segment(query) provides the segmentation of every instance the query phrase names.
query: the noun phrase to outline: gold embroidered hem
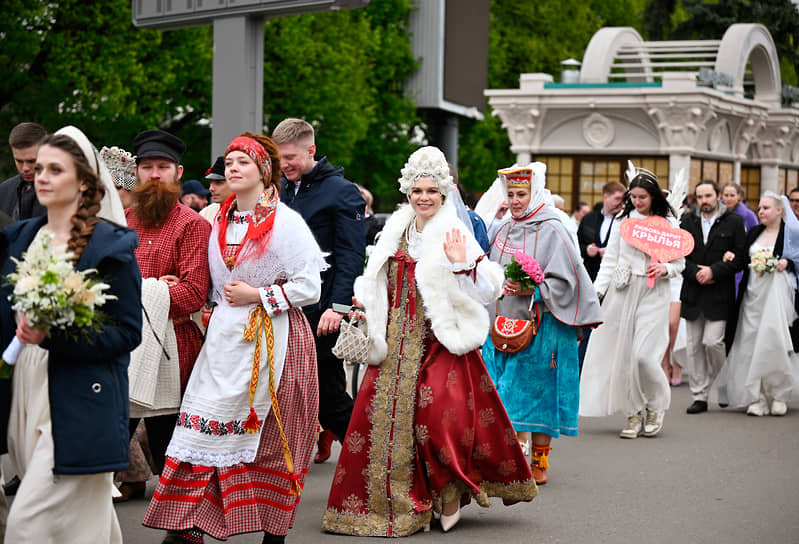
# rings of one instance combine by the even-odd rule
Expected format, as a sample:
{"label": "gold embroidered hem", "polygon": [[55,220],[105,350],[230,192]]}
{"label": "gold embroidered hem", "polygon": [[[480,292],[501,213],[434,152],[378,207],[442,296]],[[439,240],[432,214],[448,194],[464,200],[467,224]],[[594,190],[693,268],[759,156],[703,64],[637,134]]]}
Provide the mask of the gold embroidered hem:
{"label": "gold embroidered hem", "polygon": [[462,496],[467,495],[470,501],[473,497],[480,507],[491,507],[490,497],[496,497],[511,501],[530,501],[538,495],[538,488],[534,480],[507,483],[501,482],[483,482],[478,485],[480,494],[473,494],[471,490],[463,481],[451,482],[442,489],[440,497],[434,497],[433,504],[434,511],[440,513],[443,504],[459,500],[463,505]]}
{"label": "gold embroidered hem", "polygon": [[[323,529],[330,532],[341,534],[348,534],[356,536],[388,536],[385,531],[389,521],[384,516],[371,512],[364,514],[355,513],[351,511],[341,511],[328,507],[325,511],[322,522]],[[394,519],[391,536],[401,537],[411,535],[425,528],[431,521],[432,510],[415,514],[400,515]]]}

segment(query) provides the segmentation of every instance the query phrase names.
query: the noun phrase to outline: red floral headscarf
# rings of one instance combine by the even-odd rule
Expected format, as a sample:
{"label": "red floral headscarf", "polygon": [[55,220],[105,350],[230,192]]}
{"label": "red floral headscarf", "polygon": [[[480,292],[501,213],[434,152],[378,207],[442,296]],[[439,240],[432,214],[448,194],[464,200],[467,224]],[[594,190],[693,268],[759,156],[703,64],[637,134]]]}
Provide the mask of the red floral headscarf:
{"label": "red floral headscarf", "polygon": [[240,136],[233,139],[224,152],[225,158],[231,151],[239,151],[249,156],[258,166],[264,178],[265,185],[271,184],[272,171],[271,158],[263,146],[256,140],[252,138],[244,136]]}
{"label": "red floral headscarf", "polygon": [[[274,185],[270,196],[268,188],[259,198],[252,215],[247,218],[249,224],[246,237],[240,244],[235,259],[236,264],[250,257],[259,257],[268,245],[272,232],[278,200],[278,188]],[[242,135],[233,139],[225,151],[224,156],[235,150],[245,153],[258,165],[267,186],[271,184],[271,159],[265,148],[256,140]],[[226,233],[230,217],[236,208],[236,193],[229,196],[222,205],[216,219],[218,226],[218,240],[220,251],[224,254],[226,243]]]}

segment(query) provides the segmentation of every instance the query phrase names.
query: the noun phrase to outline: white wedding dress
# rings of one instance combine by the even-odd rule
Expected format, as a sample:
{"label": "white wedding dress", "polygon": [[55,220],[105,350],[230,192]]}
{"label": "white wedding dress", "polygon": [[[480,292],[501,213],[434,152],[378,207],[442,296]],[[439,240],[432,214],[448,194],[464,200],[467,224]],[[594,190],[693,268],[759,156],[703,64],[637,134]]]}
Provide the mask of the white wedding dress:
{"label": "white wedding dress", "polygon": [[[735,337],[725,364],[716,381],[719,403],[728,403],[732,407],[743,407],[759,400],[762,393],[769,401],[776,400],[786,402],[799,393],[799,355],[794,353],[789,328],[796,317],[794,306],[794,289],[796,278],[793,272],[765,272],[758,275],[750,270],[747,286],[740,307]],[[750,256],[759,250],[767,249],[755,242],[749,249]]]}

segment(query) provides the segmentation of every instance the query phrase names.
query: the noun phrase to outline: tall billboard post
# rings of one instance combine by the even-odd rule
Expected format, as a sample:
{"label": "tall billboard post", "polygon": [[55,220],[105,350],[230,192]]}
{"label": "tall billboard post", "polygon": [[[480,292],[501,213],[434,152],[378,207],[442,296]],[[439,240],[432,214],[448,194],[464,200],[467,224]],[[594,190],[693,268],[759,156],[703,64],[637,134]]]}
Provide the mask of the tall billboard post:
{"label": "tall billboard post", "polygon": [[483,93],[488,83],[489,13],[490,0],[423,0],[415,5],[410,22],[413,55],[421,61],[419,69],[410,79],[406,88],[429,123],[431,144],[440,147],[449,161],[457,166],[458,150],[459,122],[461,118],[482,119],[487,103]]}
{"label": "tall billboard post", "polygon": [[222,153],[232,138],[247,129],[260,134],[263,130],[263,75],[264,53],[264,22],[266,18],[365,7],[370,0],[132,0],[132,20],[135,27],[167,30],[198,26],[213,25],[214,44],[212,98],[212,137],[211,162]]}
{"label": "tall billboard post", "polygon": [[264,16],[235,16],[215,18],[213,22],[214,49],[213,56],[212,121],[212,159],[222,153],[229,142],[246,129],[258,134],[263,131],[263,78],[264,56]]}

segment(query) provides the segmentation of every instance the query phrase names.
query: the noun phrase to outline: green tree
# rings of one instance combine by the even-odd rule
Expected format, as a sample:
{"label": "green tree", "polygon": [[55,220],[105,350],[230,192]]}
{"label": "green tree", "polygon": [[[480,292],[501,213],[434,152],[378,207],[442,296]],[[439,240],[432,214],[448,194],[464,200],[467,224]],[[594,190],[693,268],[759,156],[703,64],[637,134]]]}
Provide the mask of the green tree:
{"label": "green tree", "polygon": [[[560,62],[570,57],[581,59],[585,48],[595,32],[604,26],[637,26],[645,6],[644,0],[609,0],[585,2],[578,0],[565,0],[558,2],[519,2],[512,0],[491,0],[490,12],[489,74],[488,89],[518,88],[520,73],[544,72],[557,76],[561,70]],[[491,117],[491,109],[487,108],[485,120],[476,122],[463,122],[459,144],[459,173],[465,187],[476,192],[485,191],[496,176],[496,169],[511,165],[516,158],[509,150],[510,142],[498,119]]]}
{"label": "green tree", "polygon": [[328,156],[331,162],[343,166],[347,177],[368,187],[376,197],[376,209],[391,209],[398,196],[396,181],[399,171],[412,148],[409,142],[409,131],[417,122],[414,103],[404,94],[404,83],[416,68],[410,46],[408,23],[411,6],[407,0],[374,0],[364,9],[281,18],[267,22],[265,33],[265,91],[264,96],[265,126],[269,132],[284,117],[300,117],[313,124],[317,132],[317,147],[319,154]]}
{"label": "green tree", "polygon": [[[752,1],[748,0],[681,0],[652,0],[647,7],[647,18],[643,25],[648,31],[650,39],[720,39],[729,26],[736,23],[759,23],[764,25],[772,35],[780,59],[781,75],[783,83],[794,85],[799,84],[799,14],[795,5],[789,0]],[[668,19],[672,22],[669,26],[663,26],[661,22]]]}
{"label": "green tree", "polygon": [[[137,29],[130,23],[130,1],[85,2],[78,0],[47,2],[14,0],[4,3],[0,15],[0,58],[8,69],[0,82],[0,126],[5,135],[14,124],[25,120],[38,121],[51,131],[71,123],[83,130],[96,145],[118,145],[129,149],[134,135],[141,129],[159,127],[175,132],[188,140],[195,140],[196,120],[209,117],[212,49],[211,28],[196,28],[171,32]],[[187,159],[195,155],[205,171],[208,154],[193,146]],[[210,132],[206,128],[198,131],[208,133],[204,138],[210,140]]]}
{"label": "green tree", "polygon": [[[39,122],[52,131],[69,123],[80,127],[96,145],[118,145],[129,149],[134,135],[142,129],[159,127],[175,133],[187,142],[189,150],[184,160],[186,178],[200,177],[209,164],[213,35],[211,26],[169,31],[133,28],[129,0],[109,0],[105,2],[17,0],[5,0],[0,15],[0,61],[7,68],[0,83],[0,133],[6,134],[14,124],[27,120]],[[318,149],[334,163],[344,166],[348,177],[371,188],[380,204],[389,210],[397,198],[396,177],[411,148],[409,133],[418,122],[414,104],[404,93],[404,83],[417,67],[410,48],[408,23],[411,6],[409,0],[373,0],[367,8],[272,19],[265,22],[264,127],[268,133],[285,116],[303,117],[318,129]],[[5,146],[0,146],[0,159],[7,175],[14,171]]]}

